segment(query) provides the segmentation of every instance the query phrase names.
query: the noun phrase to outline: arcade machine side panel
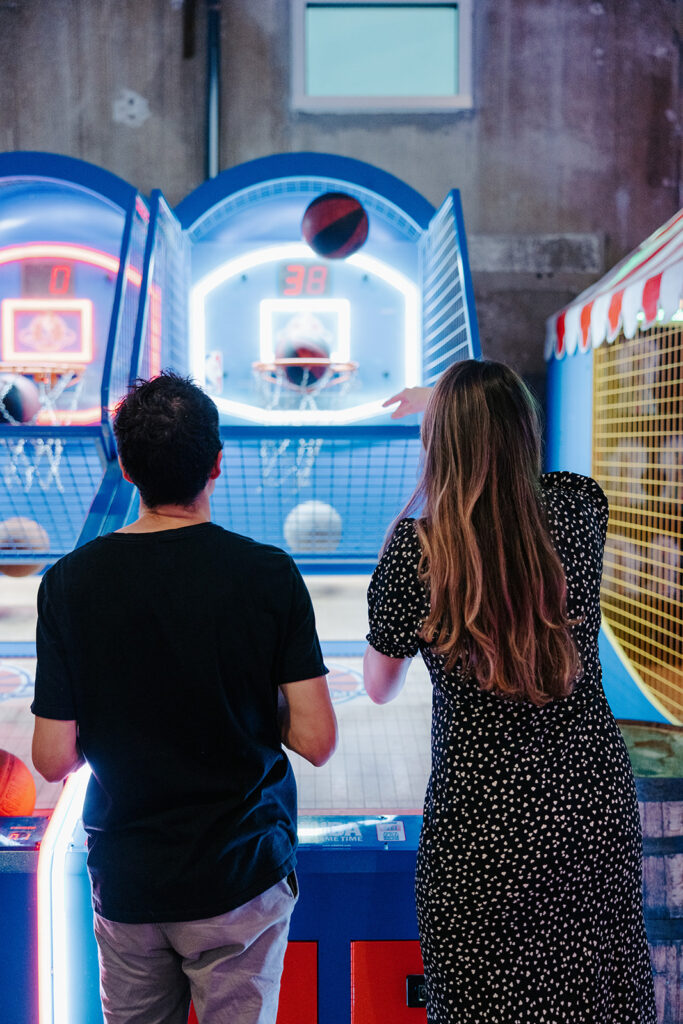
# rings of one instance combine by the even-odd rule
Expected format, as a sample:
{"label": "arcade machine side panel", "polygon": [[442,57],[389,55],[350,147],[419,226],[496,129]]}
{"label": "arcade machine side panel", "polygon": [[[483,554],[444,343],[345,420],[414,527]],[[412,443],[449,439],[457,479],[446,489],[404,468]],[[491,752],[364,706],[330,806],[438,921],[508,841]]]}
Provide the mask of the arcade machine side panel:
{"label": "arcade machine side panel", "polygon": [[481,358],[481,351],[462,210],[458,190],[452,190],[432,219],[420,242],[420,268],[422,288],[422,345],[423,351],[422,384],[433,385],[448,366],[463,359]]}
{"label": "arcade machine side panel", "polygon": [[[109,325],[107,348],[101,383],[101,420],[109,427],[116,405],[126,393],[140,359],[144,357],[150,359],[155,373],[160,369],[161,351],[160,327],[161,323],[160,308],[163,298],[157,290],[152,294],[149,267],[153,249],[149,241],[151,237],[150,210],[141,197],[136,195],[134,203],[128,210],[121,249],[120,265],[112,315]],[[148,318],[144,315],[150,303],[154,314]]]}
{"label": "arcade machine side panel", "polygon": [[189,355],[187,341],[188,319],[189,245],[178,220],[159,190],[153,190],[150,203],[150,220],[145,249],[140,303],[138,309],[130,371],[130,380],[147,379],[156,375],[165,367],[186,376],[189,371]]}

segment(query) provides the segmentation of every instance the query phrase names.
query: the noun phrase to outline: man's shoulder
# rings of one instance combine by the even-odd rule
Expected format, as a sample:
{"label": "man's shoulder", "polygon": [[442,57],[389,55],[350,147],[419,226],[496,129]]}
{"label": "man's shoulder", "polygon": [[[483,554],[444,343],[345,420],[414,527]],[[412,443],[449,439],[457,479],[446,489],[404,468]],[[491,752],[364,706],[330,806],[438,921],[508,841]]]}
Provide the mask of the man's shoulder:
{"label": "man's shoulder", "polygon": [[75,571],[90,564],[101,556],[105,549],[105,537],[98,537],[64,554],[44,573],[46,577],[55,577],[71,571]]}
{"label": "man's shoulder", "polygon": [[272,567],[274,569],[290,570],[294,563],[292,557],[283,549],[277,546],[258,541],[251,537],[233,532],[217,525],[226,548],[233,554],[239,555],[247,563]]}

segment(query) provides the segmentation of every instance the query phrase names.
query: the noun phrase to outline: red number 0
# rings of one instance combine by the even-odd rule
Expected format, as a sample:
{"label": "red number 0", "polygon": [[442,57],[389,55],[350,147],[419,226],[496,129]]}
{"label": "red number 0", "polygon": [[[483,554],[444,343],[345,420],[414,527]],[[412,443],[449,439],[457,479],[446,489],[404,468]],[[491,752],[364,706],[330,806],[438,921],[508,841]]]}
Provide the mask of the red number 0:
{"label": "red number 0", "polygon": [[49,286],[49,292],[52,294],[65,294],[68,292],[71,273],[71,267],[62,265],[60,266],[53,266],[51,272]]}
{"label": "red number 0", "polygon": [[327,267],[323,265],[313,265],[308,269],[306,290],[307,294],[315,295],[324,294],[325,290],[328,271]]}

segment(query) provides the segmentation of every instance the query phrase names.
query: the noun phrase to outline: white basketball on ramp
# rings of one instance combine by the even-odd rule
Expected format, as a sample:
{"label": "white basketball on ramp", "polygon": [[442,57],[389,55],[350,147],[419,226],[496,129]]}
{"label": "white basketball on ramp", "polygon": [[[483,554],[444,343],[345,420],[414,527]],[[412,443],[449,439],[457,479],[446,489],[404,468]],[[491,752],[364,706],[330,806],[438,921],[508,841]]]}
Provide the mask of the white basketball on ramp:
{"label": "white basketball on ramp", "polygon": [[342,520],[340,514],[330,505],[314,499],[295,506],[286,517],[283,530],[286,544],[293,552],[308,553],[328,553],[336,550],[340,542],[342,531]]}
{"label": "white basketball on ramp", "polygon": [[32,556],[37,552],[49,552],[50,541],[47,531],[38,523],[28,518],[22,517],[12,517],[0,523],[0,554],[4,551],[14,553],[27,554],[27,563],[7,562],[0,564],[0,572],[8,576],[19,577],[39,572],[43,568],[44,559],[35,560]]}

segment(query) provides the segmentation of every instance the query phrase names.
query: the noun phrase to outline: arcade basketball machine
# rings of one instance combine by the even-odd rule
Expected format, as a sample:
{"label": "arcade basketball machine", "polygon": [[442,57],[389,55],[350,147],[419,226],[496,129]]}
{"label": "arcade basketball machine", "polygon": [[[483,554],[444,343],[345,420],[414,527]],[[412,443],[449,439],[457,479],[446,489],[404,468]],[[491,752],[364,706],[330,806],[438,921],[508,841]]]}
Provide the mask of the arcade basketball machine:
{"label": "arcade basketball machine", "polygon": [[[177,211],[192,244],[191,361],[196,378],[204,378],[225,422],[224,471],[213,499],[216,518],[233,529],[289,549],[303,573],[369,573],[374,568],[385,530],[415,486],[420,450],[417,422],[390,423],[381,402],[404,387],[433,382],[452,361],[480,355],[459,195],[453,191],[438,213],[406,184],[374,167],[349,159],[315,153],[264,158],[234,169],[205,184],[183,202]],[[302,895],[292,922],[278,1024],[340,1024],[423,1019],[418,986],[407,995],[407,978],[421,975],[413,899],[413,871],[427,765],[415,763],[428,752],[429,695],[423,693],[421,708],[406,705],[392,722],[372,716],[358,672],[344,666],[344,655],[360,655],[365,643],[360,635],[355,642],[322,643],[340,723],[340,747],[327,768],[313,771],[293,757],[299,795],[299,868]]]}
{"label": "arcade basketball machine", "polygon": [[[0,571],[12,577],[38,572],[77,545],[106,530],[130,507],[131,491],[122,486],[110,426],[110,411],[135,376],[158,372],[162,357],[182,365],[186,353],[174,324],[184,328],[184,307],[174,310],[184,293],[165,304],[164,291],[172,296],[175,277],[184,274],[182,238],[160,194],[147,201],[129,184],[92,165],[48,153],[0,154],[0,478]],[[50,849],[50,837],[63,812],[52,810],[60,787],[39,788],[37,815],[19,820],[5,818],[0,821],[0,903],[4,932],[13,936],[0,965],[4,1020],[30,1024],[46,1017],[44,996],[39,1015],[36,918],[37,848]],[[30,737],[17,731],[21,714],[28,723],[36,649],[33,642],[1,641],[0,727],[5,748],[22,741],[27,749],[16,752],[30,764]],[[41,882],[43,916],[49,912],[52,898],[49,885]],[[51,972],[53,951],[46,939],[40,955]]]}
{"label": "arcade basketball machine", "polygon": [[600,644],[604,689],[628,746],[634,770],[643,826],[645,920],[652,957],[659,1022],[674,1024],[682,1018],[680,981],[683,956],[683,908],[679,883],[683,869],[683,549],[683,387],[681,369],[683,362],[683,210],[666,223],[609,273],[548,321],[546,348],[548,363],[548,469],[571,469],[594,477],[605,490],[610,506],[601,598],[603,623]]}
{"label": "arcade basketball machine", "polygon": [[[367,164],[317,153],[264,158],[226,172],[197,189],[177,210],[183,237],[172,244],[188,248],[189,371],[210,392],[221,413],[224,448],[223,471],[213,498],[213,518],[225,527],[289,549],[304,573],[368,573],[374,567],[386,527],[411,493],[417,477],[420,447],[417,422],[388,423],[382,401],[405,386],[432,383],[452,361],[480,355],[459,196],[452,191],[438,212],[401,181]],[[303,891],[293,919],[281,994],[279,1024],[345,1024],[424,1019],[419,983],[421,971],[413,898],[413,872],[428,765],[430,697],[428,686],[394,718],[373,718],[358,672],[334,672],[331,684],[340,719],[341,745],[327,770],[311,773],[295,762],[300,806],[298,869]],[[68,781],[41,865],[51,901],[45,919],[40,1024],[96,1024],[101,1018],[81,806],[88,773],[82,770]],[[323,646],[326,662],[362,655],[365,642],[360,638]],[[111,530],[133,517],[120,481],[106,524]],[[334,226],[332,248],[324,228],[346,216],[350,250],[340,251],[339,225]]]}

